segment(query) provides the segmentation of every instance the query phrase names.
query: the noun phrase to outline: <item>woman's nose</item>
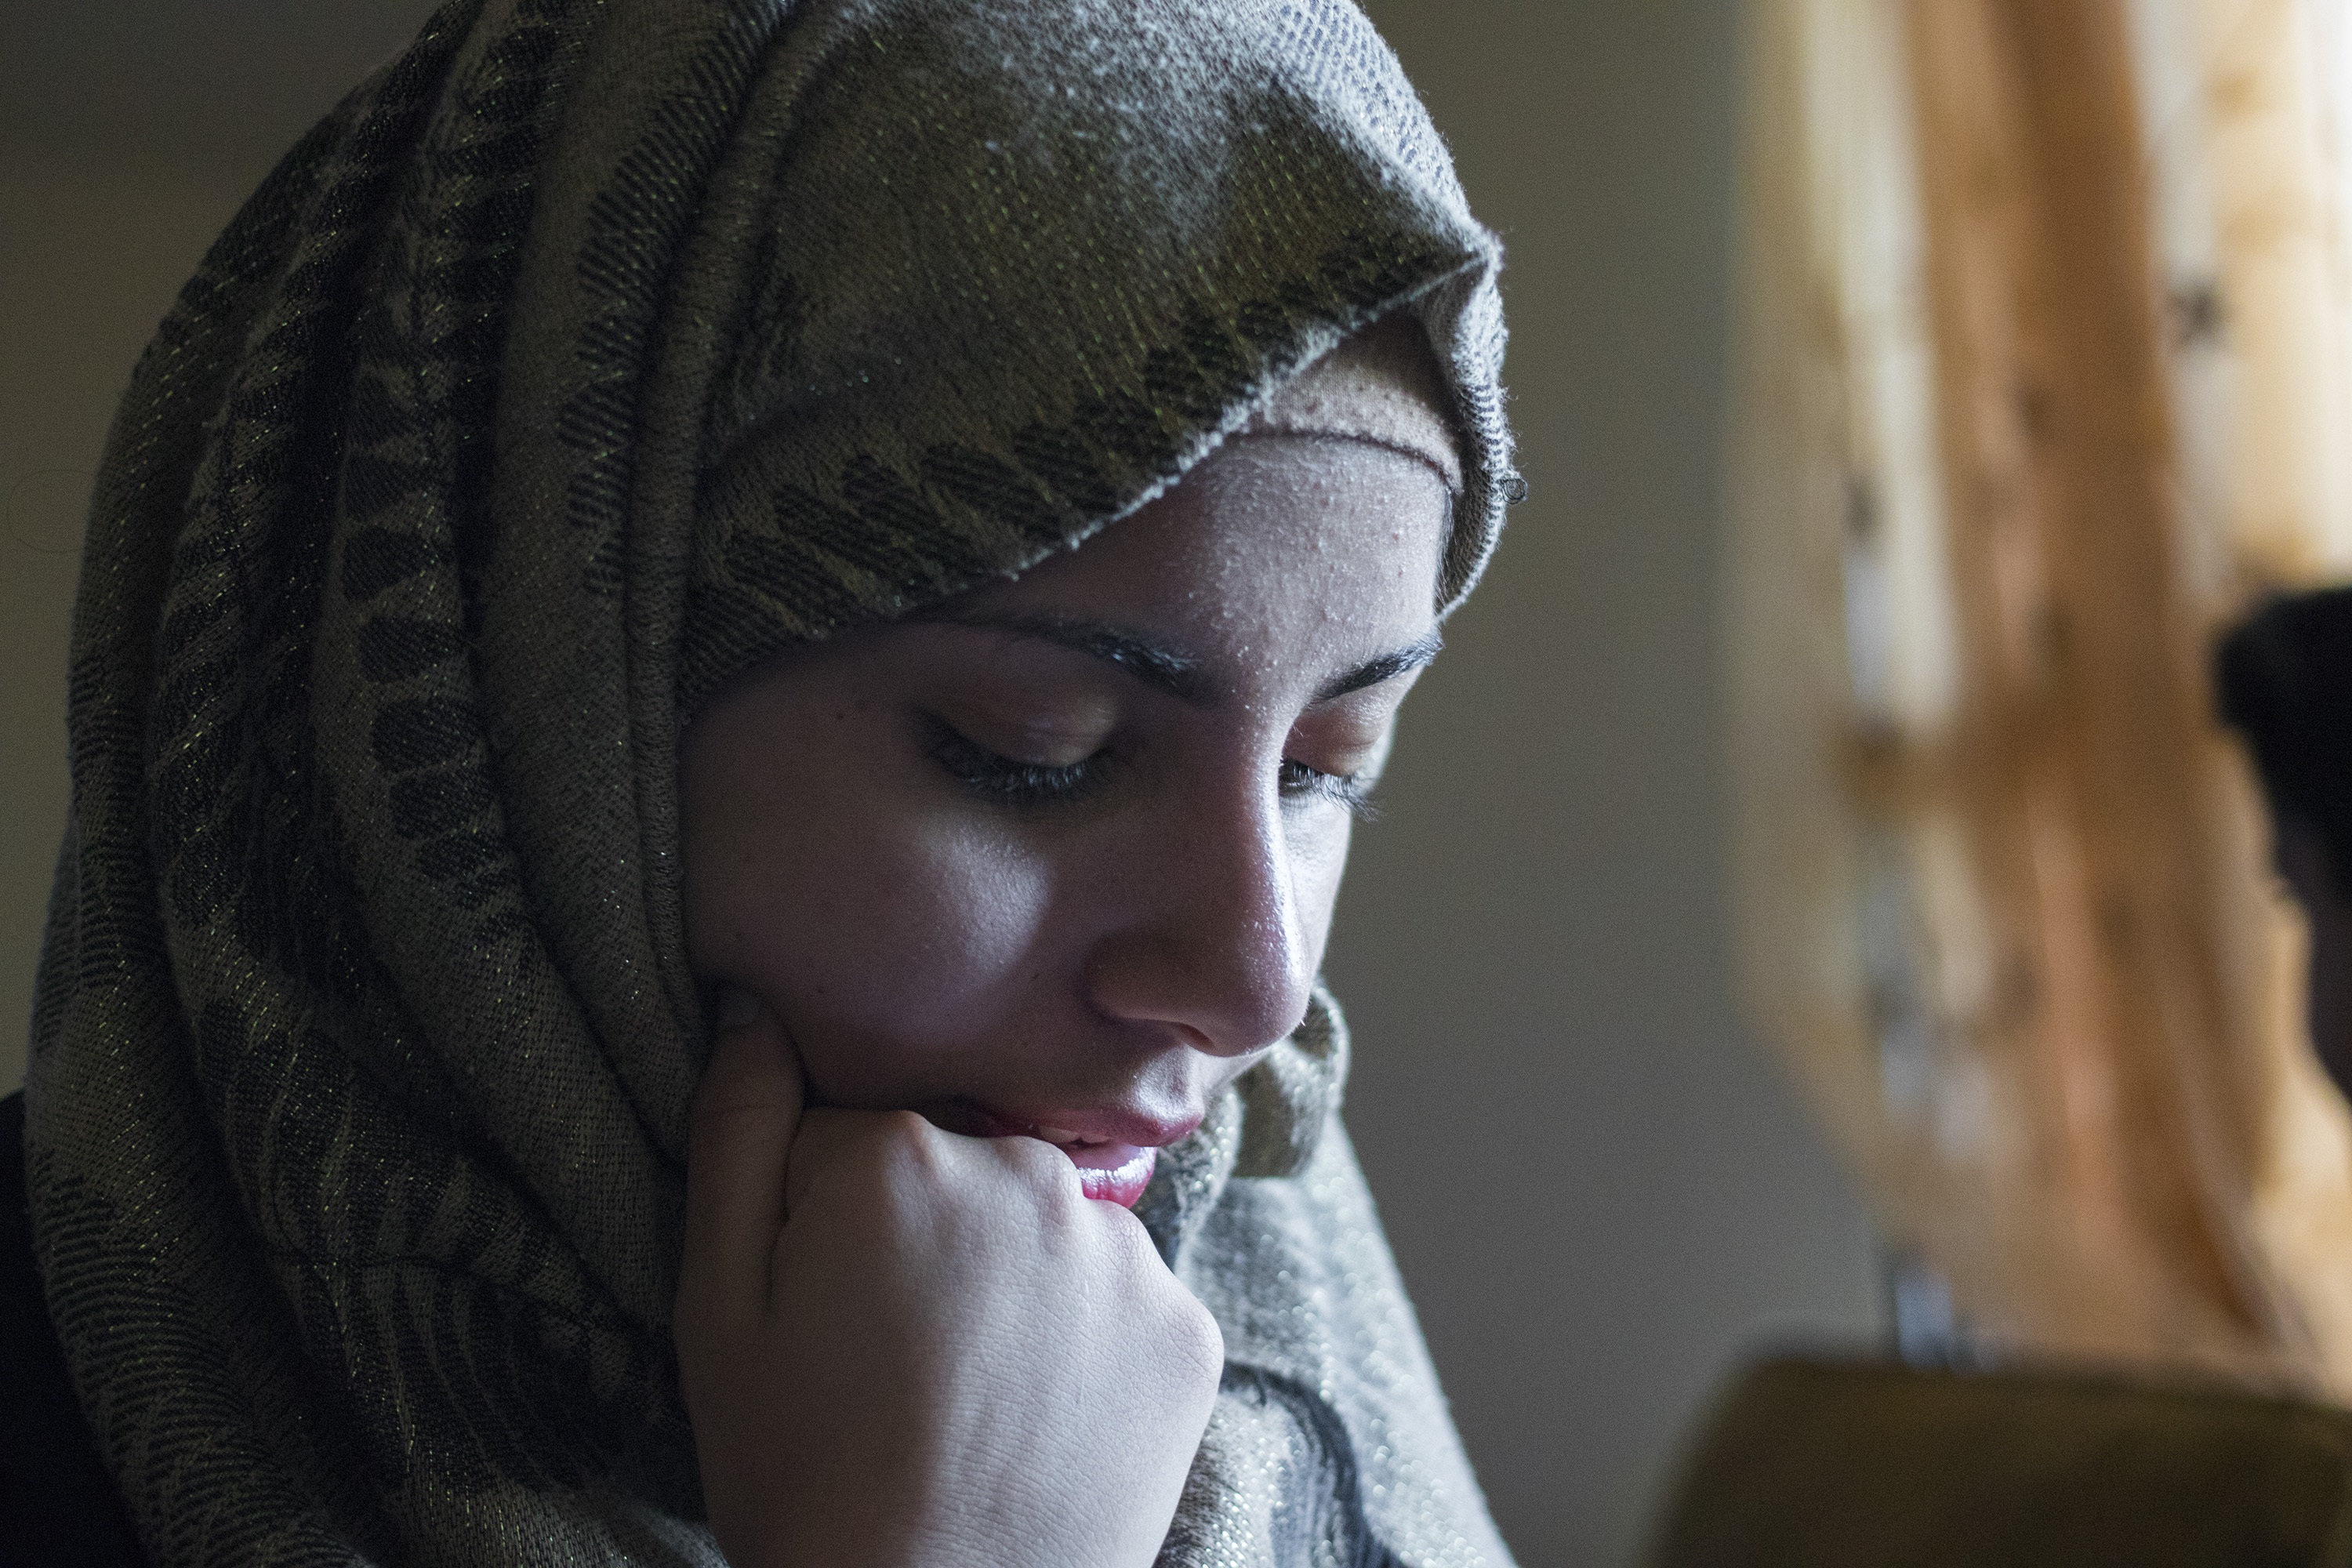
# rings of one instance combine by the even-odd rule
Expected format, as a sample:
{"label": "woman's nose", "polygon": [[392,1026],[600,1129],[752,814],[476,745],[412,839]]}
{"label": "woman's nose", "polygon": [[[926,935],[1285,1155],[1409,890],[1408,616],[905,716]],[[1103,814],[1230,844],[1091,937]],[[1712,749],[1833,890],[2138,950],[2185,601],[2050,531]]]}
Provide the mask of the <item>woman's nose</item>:
{"label": "woman's nose", "polygon": [[1124,894],[1112,900],[1123,917],[1096,947],[1087,973],[1094,1004],[1108,1016],[1127,1021],[1180,1026],[1194,1036],[1193,1046],[1220,1056],[1244,1054],[1283,1039],[1303,1017],[1313,980],[1314,943],[1304,925],[1293,858],[1284,833],[1281,803],[1271,789],[1246,800],[1237,788],[1231,798],[1205,800],[1165,824],[1169,831],[1132,861]]}

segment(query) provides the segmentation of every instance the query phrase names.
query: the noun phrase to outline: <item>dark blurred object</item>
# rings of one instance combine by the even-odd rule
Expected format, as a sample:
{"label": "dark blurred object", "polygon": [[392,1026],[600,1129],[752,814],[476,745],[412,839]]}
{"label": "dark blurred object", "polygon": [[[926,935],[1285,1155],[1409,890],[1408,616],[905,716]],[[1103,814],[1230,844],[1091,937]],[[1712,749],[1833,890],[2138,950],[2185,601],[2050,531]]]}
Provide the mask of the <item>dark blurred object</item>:
{"label": "dark blurred object", "polygon": [[2344,1568],[2352,1563],[2352,1413],[2241,1393],[2042,1372],[1950,1373],[1883,1363],[1778,1360],[1744,1373],[1716,1408],[1673,1491],[1651,1568]]}
{"label": "dark blurred object", "polygon": [[7,1568],[132,1568],[145,1562],[113,1483],[103,1468],[73,1388],[47,1310],[35,1261],[26,1201],[23,1097],[21,1091],[0,1099],[0,1564]]}
{"label": "dark blurred object", "polygon": [[2214,673],[2221,717],[2250,743],[2274,818],[2301,820],[2317,835],[2327,853],[2338,893],[2352,888],[2352,588],[2341,587],[2269,599],[2226,636],[2216,649]]}
{"label": "dark blurred object", "polygon": [[2221,717],[2249,742],[2271,814],[2274,866],[2308,918],[2306,1019],[2311,1045],[2338,1088],[2352,1094],[2352,589],[2338,588],[2272,598],[2229,633],[2215,649],[2214,678]]}

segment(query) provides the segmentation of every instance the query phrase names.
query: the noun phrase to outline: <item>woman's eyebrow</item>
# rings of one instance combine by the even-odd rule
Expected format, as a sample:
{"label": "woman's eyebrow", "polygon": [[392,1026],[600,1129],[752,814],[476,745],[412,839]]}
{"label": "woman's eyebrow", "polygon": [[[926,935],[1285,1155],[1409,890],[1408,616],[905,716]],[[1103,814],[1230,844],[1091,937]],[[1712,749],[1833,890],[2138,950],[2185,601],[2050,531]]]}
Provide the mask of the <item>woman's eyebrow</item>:
{"label": "woman's eyebrow", "polygon": [[1427,666],[1443,648],[1443,640],[1437,630],[1433,628],[1406,647],[1373,658],[1336,678],[1318,689],[1314,701],[1318,704]]}
{"label": "woman's eyebrow", "polygon": [[1107,661],[1152,688],[1191,704],[1206,705],[1215,694],[1198,659],[1129,630],[1104,623],[1049,615],[998,615],[983,613],[950,613],[935,616],[915,616],[911,619],[976,627],[1045,641]]}
{"label": "woman's eyebrow", "polygon": [[[1129,629],[1105,623],[1057,616],[952,612],[940,615],[917,615],[909,619],[974,627],[1045,641],[1108,662],[1147,685],[1192,705],[1206,705],[1214,700],[1215,690],[1198,659]],[[1319,704],[1426,666],[1443,647],[1442,639],[1435,628],[1402,647],[1367,660],[1333,678],[1318,689],[1312,702]]]}

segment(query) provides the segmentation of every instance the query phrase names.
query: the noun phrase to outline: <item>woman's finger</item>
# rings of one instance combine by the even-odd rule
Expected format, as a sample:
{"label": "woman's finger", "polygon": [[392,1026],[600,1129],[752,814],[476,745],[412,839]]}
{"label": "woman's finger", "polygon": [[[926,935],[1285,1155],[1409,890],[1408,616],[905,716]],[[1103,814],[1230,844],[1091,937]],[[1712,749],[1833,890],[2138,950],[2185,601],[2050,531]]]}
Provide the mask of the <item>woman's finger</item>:
{"label": "woman's finger", "polygon": [[785,1176],[805,1097],[802,1067],[781,1021],[748,992],[730,984],[721,995],[711,1058],[694,1100],[690,1119],[686,1222],[680,1287],[681,1318],[689,1302],[731,1316],[765,1306],[769,1285],[769,1258],[785,1215]]}

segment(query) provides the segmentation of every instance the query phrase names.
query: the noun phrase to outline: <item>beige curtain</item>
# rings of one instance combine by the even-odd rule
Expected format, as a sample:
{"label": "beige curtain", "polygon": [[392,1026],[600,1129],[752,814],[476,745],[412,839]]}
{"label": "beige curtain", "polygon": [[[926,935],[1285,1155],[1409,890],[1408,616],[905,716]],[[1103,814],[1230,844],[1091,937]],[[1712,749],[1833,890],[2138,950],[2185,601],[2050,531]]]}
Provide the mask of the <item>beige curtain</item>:
{"label": "beige curtain", "polygon": [[2301,929],[2268,871],[2265,830],[2243,758],[2214,722],[2205,666],[2213,633],[2261,590],[2352,577],[2352,253],[2347,247],[2352,66],[2343,0],[1751,0],[1743,200],[1742,330],[1726,589],[1738,861],[1737,923],[1746,995],[1874,1196],[1887,1231],[1944,1275],[1980,1337],[1997,1352],[2175,1365],[2352,1396],[2352,1121],[2311,1059],[2300,1024]]}

